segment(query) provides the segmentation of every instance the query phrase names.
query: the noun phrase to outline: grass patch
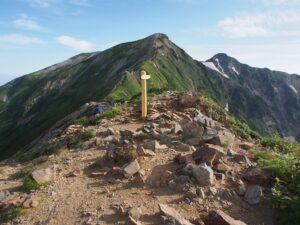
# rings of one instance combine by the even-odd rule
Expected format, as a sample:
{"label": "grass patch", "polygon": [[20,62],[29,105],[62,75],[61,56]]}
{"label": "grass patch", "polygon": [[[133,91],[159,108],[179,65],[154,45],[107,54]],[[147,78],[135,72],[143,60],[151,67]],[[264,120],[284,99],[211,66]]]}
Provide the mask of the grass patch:
{"label": "grass patch", "polygon": [[2,215],[0,215],[0,221],[5,222],[6,222],[16,219],[16,218],[26,214],[26,212],[23,208],[19,207],[11,209],[9,212],[8,212]]}
{"label": "grass patch", "polygon": [[91,139],[94,135],[92,130],[85,130],[81,135],[81,140],[83,141],[87,141]]}
{"label": "grass patch", "polygon": [[115,107],[111,108],[110,110],[108,110],[101,114],[97,115],[96,120],[99,121],[105,118],[112,118],[122,113],[123,109],[122,111],[122,107]]}
{"label": "grass patch", "polygon": [[25,192],[30,192],[31,190],[35,190],[39,189],[42,185],[41,185],[34,180],[30,175],[28,175],[24,177],[22,181],[23,182],[22,186],[22,190]]}
{"label": "grass patch", "polygon": [[58,156],[62,154],[67,151],[67,149],[64,145],[64,147],[61,147],[54,149],[53,153],[54,155],[58,155]]}
{"label": "grass patch", "polygon": [[273,186],[272,190],[273,200],[273,205],[280,213],[279,220],[281,224],[295,225],[299,224],[300,218],[300,147],[299,143],[283,139],[278,136],[280,135],[275,135],[272,137],[263,139],[262,144],[268,150],[264,151],[255,149],[253,152],[257,159],[258,165],[263,168],[271,172],[273,179]]}
{"label": "grass patch", "polygon": [[75,125],[79,125],[86,126],[95,125],[95,121],[91,119],[90,119],[86,116],[84,116],[79,118],[75,120],[74,119],[74,123]]}

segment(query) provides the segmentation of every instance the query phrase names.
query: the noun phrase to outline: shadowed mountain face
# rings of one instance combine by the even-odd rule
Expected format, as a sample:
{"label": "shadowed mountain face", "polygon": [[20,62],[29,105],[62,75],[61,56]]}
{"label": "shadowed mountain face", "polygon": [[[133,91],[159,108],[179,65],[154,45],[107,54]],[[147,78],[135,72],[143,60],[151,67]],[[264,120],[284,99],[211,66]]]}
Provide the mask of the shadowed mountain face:
{"label": "shadowed mountain face", "polygon": [[86,102],[107,100],[120,101],[127,100],[140,93],[140,84],[139,71],[144,68],[151,76],[148,87],[149,91],[162,90],[195,91],[204,91],[223,105],[229,104],[229,111],[239,118],[249,123],[251,127],[263,133],[270,134],[277,130],[285,136],[292,136],[300,138],[300,106],[299,102],[300,80],[297,75],[289,75],[285,73],[249,67],[224,54],[219,54],[205,62],[199,62],[193,59],[173,43],[163,34],[155,34],[144,39],[133,42],[118,45],[105,51],[78,55],[62,63],[54,65],[43,70],[21,77],[10,82],[0,88],[0,158],[8,157],[28,144],[48,129],[56,122],[77,109]]}

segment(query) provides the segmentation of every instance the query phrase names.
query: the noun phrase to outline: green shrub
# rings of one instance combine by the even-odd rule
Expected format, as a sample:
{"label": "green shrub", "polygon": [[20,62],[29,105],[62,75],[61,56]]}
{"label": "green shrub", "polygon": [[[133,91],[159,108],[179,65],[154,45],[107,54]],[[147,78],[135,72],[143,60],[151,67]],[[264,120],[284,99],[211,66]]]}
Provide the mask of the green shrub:
{"label": "green shrub", "polygon": [[284,153],[294,153],[300,150],[299,145],[299,143],[292,141],[287,140],[282,138],[277,134],[276,134],[271,137],[264,138],[262,141],[262,145],[265,147],[267,147],[272,150],[277,152]]}
{"label": "green shrub", "polygon": [[23,182],[22,189],[25,192],[30,192],[31,190],[35,190],[39,189],[42,185],[38,184],[30,175],[28,175],[24,177],[22,181]]}
{"label": "green shrub", "polygon": [[86,130],[82,133],[81,137],[82,141],[87,141],[93,137],[94,135],[93,136],[93,131],[91,130]]}
{"label": "green shrub", "polygon": [[53,152],[53,154],[58,155],[60,155],[67,151],[66,147],[64,146],[65,147],[56,148]]}
{"label": "green shrub", "polygon": [[83,143],[80,139],[76,138],[72,138],[74,139],[71,139],[69,143],[69,147],[72,148],[76,149],[77,148],[81,148]]}
{"label": "green shrub", "polygon": [[279,210],[280,214],[279,219],[281,224],[295,225],[299,224],[300,218],[300,213],[299,215],[300,207],[300,164],[299,143],[286,140],[282,139],[277,135],[272,136],[274,137],[268,138],[264,138],[262,142],[265,147],[267,147],[267,151],[252,150],[256,157],[259,166],[266,169],[270,171],[272,175],[274,184],[272,190],[273,200],[273,204],[275,208]]}

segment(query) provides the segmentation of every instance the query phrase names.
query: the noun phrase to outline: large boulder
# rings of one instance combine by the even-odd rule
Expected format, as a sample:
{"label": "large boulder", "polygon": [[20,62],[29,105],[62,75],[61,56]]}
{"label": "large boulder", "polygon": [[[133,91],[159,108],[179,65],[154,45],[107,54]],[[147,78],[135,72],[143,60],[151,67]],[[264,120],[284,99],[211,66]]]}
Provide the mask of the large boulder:
{"label": "large boulder", "polygon": [[31,174],[32,178],[39,184],[46,184],[50,182],[55,180],[55,171],[53,167],[45,167],[47,168],[38,169],[34,170]]}
{"label": "large boulder", "polygon": [[249,182],[251,184],[256,184],[264,186],[264,185],[268,185],[270,182],[270,176],[269,172],[266,171],[259,168],[251,168],[244,174],[243,178]]}
{"label": "large boulder", "polygon": [[209,186],[214,185],[215,180],[214,175],[214,173],[212,169],[204,163],[194,167],[192,170],[192,174],[193,176],[197,181],[200,186]]}
{"label": "large boulder", "polygon": [[221,210],[214,210],[210,212],[206,223],[204,224],[211,225],[247,225],[247,224],[239,220],[236,220]]}
{"label": "large boulder", "polygon": [[193,224],[189,222],[189,221],[185,219],[174,209],[164,204],[159,204],[160,211],[167,217],[168,221],[172,221],[172,223],[168,223],[168,224],[181,225],[193,225]]}
{"label": "large boulder", "polygon": [[206,144],[193,153],[193,157],[195,161],[203,162],[210,166],[214,166],[213,165],[218,163],[221,158],[225,155],[225,152],[223,148],[222,147],[210,144]]}
{"label": "large boulder", "polygon": [[209,141],[212,144],[217,145],[228,148],[232,148],[235,139],[235,135],[230,132],[226,130],[221,130],[223,131],[218,131],[218,134],[213,138]]}

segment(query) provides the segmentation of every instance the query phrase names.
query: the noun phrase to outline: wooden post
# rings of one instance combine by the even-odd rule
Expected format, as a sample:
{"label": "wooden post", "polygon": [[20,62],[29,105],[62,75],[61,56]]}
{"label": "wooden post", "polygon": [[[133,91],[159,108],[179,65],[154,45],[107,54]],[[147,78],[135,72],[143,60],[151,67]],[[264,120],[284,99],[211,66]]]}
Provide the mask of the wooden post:
{"label": "wooden post", "polygon": [[150,75],[147,75],[145,70],[142,70],[141,73],[141,86],[142,100],[141,98],[142,102],[142,118],[146,118],[147,116],[147,83],[146,83],[148,78],[149,79],[150,79]]}

